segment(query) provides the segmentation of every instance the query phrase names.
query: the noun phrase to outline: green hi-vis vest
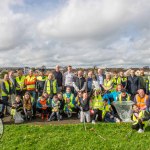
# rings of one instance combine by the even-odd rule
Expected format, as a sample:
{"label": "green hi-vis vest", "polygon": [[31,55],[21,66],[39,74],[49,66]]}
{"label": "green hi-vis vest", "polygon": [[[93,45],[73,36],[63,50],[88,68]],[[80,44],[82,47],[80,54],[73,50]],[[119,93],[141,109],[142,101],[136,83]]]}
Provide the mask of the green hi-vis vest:
{"label": "green hi-vis vest", "polygon": [[[8,84],[8,81],[4,81],[5,87],[8,92],[9,93],[10,93],[12,86],[11,80]],[[8,96],[7,92],[6,94],[1,88],[1,96]]]}
{"label": "green hi-vis vest", "polygon": [[108,105],[105,105],[107,106],[103,106],[102,109],[102,118],[103,120],[107,112],[110,112],[110,107],[112,106]]}
{"label": "green hi-vis vest", "polygon": [[[57,81],[56,80],[52,80],[52,81],[52,85],[50,85],[51,80],[50,82],[50,80],[47,80],[46,83],[46,89],[45,89],[48,94],[56,94],[57,92]],[[52,89],[51,90],[51,88],[52,88]]]}
{"label": "green hi-vis vest", "polygon": [[93,96],[91,103],[92,110],[93,109],[97,109],[102,110],[103,104],[102,96],[100,95],[96,96]]}
{"label": "green hi-vis vest", "polygon": [[[120,93],[118,96],[119,101],[122,102],[122,97]],[[130,97],[128,93],[127,96],[126,101],[130,101]]]}
{"label": "green hi-vis vest", "polygon": [[22,88],[24,90],[26,90],[25,85],[25,76],[20,76],[22,77],[16,77],[16,79],[17,85],[16,90],[20,90]]}

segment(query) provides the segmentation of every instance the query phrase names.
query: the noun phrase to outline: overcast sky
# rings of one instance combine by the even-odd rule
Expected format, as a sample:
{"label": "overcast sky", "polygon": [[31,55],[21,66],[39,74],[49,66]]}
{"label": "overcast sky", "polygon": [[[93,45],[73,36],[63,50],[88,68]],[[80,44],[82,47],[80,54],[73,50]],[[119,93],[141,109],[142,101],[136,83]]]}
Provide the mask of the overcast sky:
{"label": "overcast sky", "polygon": [[44,65],[48,67],[52,67],[59,63],[62,66],[70,64],[74,66],[95,66],[93,65],[108,67],[117,67],[144,66],[150,64],[150,1],[148,0],[92,0],[5,0],[1,0],[0,3],[0,67],[13,66],[32,66],[36,67]]}

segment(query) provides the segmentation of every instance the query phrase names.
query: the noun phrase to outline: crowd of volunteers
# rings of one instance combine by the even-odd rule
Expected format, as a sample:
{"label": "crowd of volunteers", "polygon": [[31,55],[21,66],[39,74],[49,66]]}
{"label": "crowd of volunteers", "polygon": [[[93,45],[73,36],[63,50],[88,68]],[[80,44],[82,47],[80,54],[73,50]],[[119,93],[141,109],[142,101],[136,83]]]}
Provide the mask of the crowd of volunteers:
{"label": "crowd of volunteers", "polygon": [[[79,69],[79,70],[73,73],[72,66],[68,66],[66,72],[62,73],[59,66],[57,64],[55,71],[46,73],[45,70],[39,70],[39,74],[35,76],[35,72],[30,69],[27,75],[23,74],[22,70],[17,70],[17,76],[14,76],[14,72],[10,71],[9,73],[4,75],[4,79],[1,83],[0,118],[4,117],[10,114],[14,120],[20,117],[24,121],[30,121],[40,116],[42,120],[52,121],[56,120],[60,121],[66,118],[76,118],[80,119],[80,122],[91,122],[94,124],[97,122],[120,122],[122,121],[118,114],[114,105],[115,102],[129,101],[133,101],[134,103],[132,107],[132,113],[131,117],[133,121],[132,128],[138,130],[139,133],[144,132],[144,123],[149,120],[150,94],[150,77],[144,74],[144,70],[141,68],[139,76],[136,76],[134,70],[131,70],[129,76],[125,75],[123,71],[117,72],[106,72],[104,73],[102,69],[98,69],[96,74],[91,71],[84,73],[84,71]],[[7,111],[10,106],[11,111]]]}

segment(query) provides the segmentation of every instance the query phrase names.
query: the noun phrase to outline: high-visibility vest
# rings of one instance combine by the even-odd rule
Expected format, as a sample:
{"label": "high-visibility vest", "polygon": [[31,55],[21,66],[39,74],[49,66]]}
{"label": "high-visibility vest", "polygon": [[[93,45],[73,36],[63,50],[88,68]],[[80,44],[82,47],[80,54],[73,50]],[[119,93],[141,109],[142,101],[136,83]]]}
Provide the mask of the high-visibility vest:
{"label": "high-visibility vest", "polygon": [[108,80],[104,79],[104,85],[106,88],[110,88],[112,86],[113,82],[112,80],[106,81]]}
{"label": "high-visibility vest", "polygon": [[136,98],[136,102],[137,106],[141,109],[145,109],[147,106],[146,107],[146,102],[148,99],[148,95],[145,94],[144,98],[141,98],[138,94],[134,97]]}
{"label": "high-visibility vest", "polygon": [[70,97],[68,97],[66,93],[64,95],[63,93],[63,98],[66,103],[66,99],[68,98],[70,98],[70,102],[72,102],[73,104],[74,94],[72,94],[71,92]]}
{"label": "high-visibility vest", "polygon": [[[120,93],[118,96],[120,102],[122,102],[122,97]],[[127,96],[126,101],[130,101],[130,97],[128,93]]]}
{"label": "high-visibility vest", "polygon": [[127,82],[127,77],[118,77],[118,84],[123,84],[121,83]]}
{"label": "high-visibility vest", "polygon": [[43,76],[42,78],[42,76],[38,76],[37,79],[39,81],[46,81],[47,80],[47,76]]}
{"label": "high-visibility vest", "polygon": [[[137,124],[139,119],[145,118],[144,117],[144,115],[145,111],[143,110],[142,109],[139,113],[138,118],[134,115],[136,114],[134,112],[132,116],[133,124],[133,125]],[[144,123],[144,122],[143,121],[143,123]]]}
{"label": "high-visibility vest", "polygon": [[100,95],[96,96],[95,95],[92,99],[91,104],[92,109],[97,109],[102,110],[103,104],[102,96]]}
{"label": "high-visibility vest", "polygon": [[16,90],[20,90],[22,86],[23,90],[27,89],[25,87],[25,76],[20,76],[22,77],[16,77],[16,81],[19,86],[20,87],[16,87]]}
{"label": "high-visibility vest", "polygon": [[25,83],[27,87],[27,90],[30,91],[35,90],[36,78],[35,76],[29,76],[29,74],[26,78]]}
{"label": "high-visibility vest", "polygon": [[[51,90],[50,80],[47,80],[46,83],[46,92],[49,94],[56,94],[57,92],[57,81],[56,80],[52,80],[52,88]],[[53,93],[51,93],[52,90]]]}
{"label": "high-visibility vest", "polygon": [[108,105],[102,107],[102,118],[103,120],[107,112],[110,112],[110,107],[111,107],[108,103]]}
{"label": "high-visibility vest", "polygon": [[[8,84],[8,81],[3,81],[6,89],[8,92],[9,93],[10,93],[12,86],[12,84],[10,80]],[[5,93],[1,88],[1,96],[8,96],[10,94]]]}

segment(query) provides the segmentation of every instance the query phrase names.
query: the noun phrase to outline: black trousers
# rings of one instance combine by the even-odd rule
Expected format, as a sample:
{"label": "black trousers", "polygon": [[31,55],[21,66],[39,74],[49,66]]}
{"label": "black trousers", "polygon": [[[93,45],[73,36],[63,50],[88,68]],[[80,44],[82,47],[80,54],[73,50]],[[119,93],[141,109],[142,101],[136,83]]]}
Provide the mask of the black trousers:
{"label": "black trousers", "polygon": [[137,124],[132,125],[132,129],[139,130],[139,129],[143,129],[144,127],[144,125],[140,119]]}
{"label": "black trousers", "polygon": [[98,121],[102,121],[102,111],[98,109],[93,109],[94,113],[93,118],[92,116],[92,120],[95,120],[96,119],[96,115],[98,115]]}

